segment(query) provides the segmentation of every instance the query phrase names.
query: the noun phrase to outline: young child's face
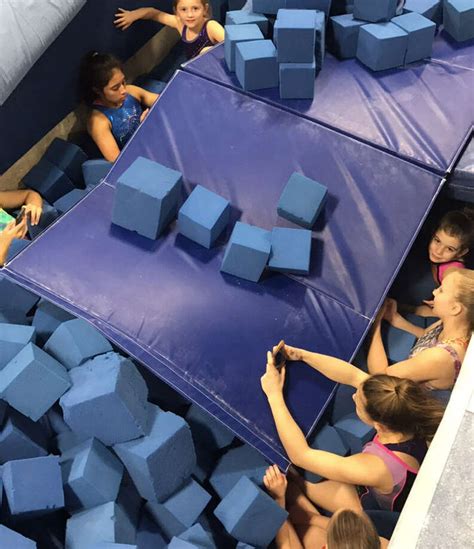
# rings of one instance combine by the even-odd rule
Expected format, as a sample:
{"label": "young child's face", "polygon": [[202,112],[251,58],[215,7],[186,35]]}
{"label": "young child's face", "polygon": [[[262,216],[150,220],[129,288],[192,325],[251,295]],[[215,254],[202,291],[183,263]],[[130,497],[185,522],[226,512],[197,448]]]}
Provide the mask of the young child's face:
{"label": "young child's face", "polygon": [[120,69],[114,69],[111,77],[109,81],[102,91],[102,95],[101,99],[112,106],[120,107],[123,103],[127,95],[125,77],[123,73]]}
{"label": "young child's face", "polygon": [[182,24],[193,30],[196,29],[200,30],[207,16],[208,4],[204,4],[199,0],[179,0],[179,1],[176,7],[176,14],[179,18]]}
{"label": "young child's face", "polygon": [[434,263],[445,263],[462,257],[468,251],[462,249],[462,245],[460,239],[457,237],[448,235],[444,230],[437,230],[433,236],[428,248],[430,261]]}
{"label": "young child's face", "polygon": [[453,307],[458,301],[456,297],[456,291],[458,287],[456,275],[454,272],[449,274],[444,278],[440,287],[436,288],[433,292],[434,299],[433,300],[433,315],[441,317],[453,310]]}

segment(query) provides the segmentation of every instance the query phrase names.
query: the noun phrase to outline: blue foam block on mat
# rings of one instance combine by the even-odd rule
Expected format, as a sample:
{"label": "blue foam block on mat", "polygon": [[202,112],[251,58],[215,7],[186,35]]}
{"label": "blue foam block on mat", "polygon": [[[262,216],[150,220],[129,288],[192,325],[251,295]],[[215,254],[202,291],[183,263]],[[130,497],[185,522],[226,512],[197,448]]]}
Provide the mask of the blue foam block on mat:
{"label": "blue foam block on mat", "polygon": [[258,281],[265,268],[271,249],[271,233],[258,227],[239,222],[237,222],[234,227],[233,231],[229,240],[221,267],[221,271],[242,278],[255,282],[259,282]]}
{"label": "blue foam block on mat", "polygon": [[184,419],[172,413],[163,411],[150,404],[150,429],[147,435],[138,439],[114,445],[114,450],[126,467],[141,496],[151,502],[162,502],[171,496],[190,476],[196,464],[196,458],[190,429]]}
{"label": "blue foam block on mat", "polygon": [[280,98],[285,99],[310,99],[314,97],[314,88],[316,73],[316,64],[313,60],[313,63],[279,63]]}
{"label": "blue foam block on mat", "polygon": [[268,466],[261,454],[248,445],[243,446],[231,449],[221,457],[209,480],[211,485],[220,497],[223,498],[232,489],[242,476],[246,476],[257,484],[261,485],[263,481],[263,477]]}
{"label": "blue foam block on mat", "polygon": [[0,464],[19,459],[24,459],[48,455],[46,450],[47,444],[46,437],[41,426],[19,413],[10,409],[6,420],[0,432]]}
{"label": "blue foam block on mat", "polygon": [[235,70],[237,78],[243,89],[248,91],[274,87],[278,86],[278,79],[279,77],[277,59],[277,52],[273,43],[271,40],[255,40],[257,41],[240,42],[236,45]]}
{"label": "blue foam block on mat", "polygon": [[325,55],[326,45],[326,17],[324,13],[320,11],[315,11],[315,56],[316,68],[318,71],[322,69],[323,64]]}
{"label": "blue foam block on mat", "polygon": [[460,43],[474,38],[474,5],[472,0],[444,0],[443,7],[443,16],[444,30],[453,38]]}
{"label": "blue foam block on mat", "polygon": [[339,384],[331,402],[331,410],[330,423],[333,424],[343,417],[347,415],[355,412],[355,404],[353,399],[356,389],[347,385]]}
{"label": "blue foam block on mat", "polygon": [[33,225],[28,221],[28,233],[31,239],[33,239],[40,234],[48,227],[58,218],[60,214],[56,208],[47,202],[48,201],[43,200],[43,207],[41,216],[38,225]]}
{"label": "blue foam block on mat", "polygon": [[70,374],[73,385],[69,391],[60,399],[60,405],[63,411],[64,419],[72,430],[97,438],[106,445],[127,441],[144,435],[147,430],[148,419],[147,392],[146,384],[131,361],[115,353],[107,353],[90,360],[82,366],[71,370]]}
{"label": "blue foam block on mat", "polygon": [[136,536],[136,542],[139,549],[165,549],[169,546],[163,534],[159,528],[146,512],[142,512]]}
{"label": "blue foam block on mat", "polygon": [[440,0],[406,0],[404,7],[404,12],[411,12],[418,13],[429,19],[439,25],[442,23],[443,13],[443,2]]}
{"label": "blue foam block on mat", "polygon": [[360,27],[365,24],[365,22],[354,18],[352,14],[344,14],[342,15],[334,16],[330,18],[331,41],[332,50],[339,58],[343,59],[352,58],[356,56],[359,31]]}
{"label": "blue foam block on mat", "polygon": [[33,189],[40,193],[45,200],[52,203],[75,188],[73,183],[63,171],[45,158],[42,158],[28,173],[23,179],[23,183],[24,187]]}
{"label": "blue foam block on mat", "polygon": [[36,549],[37,545],[36,543],[30,539],[23,536],[15,531],[10,529],[3,525],[0,525],[0,546],[4,549]]}
{"label": "blue foam block on mat", "polygon": [[314,59],[315,45],[316,12],[314,10],[284,9],[280,9],[278,13],[277,19],[274,26],[274,40],[278,50],[277,57],[279,63],[312,63]]}
{"label": "blue foam block on mat", "polygon": [[318,182],[295,172],[290,177],[282,193],[277,207],[278,215],[308,229],[312,228],[327,198],[327,188]]}
{"label": "blue foam block on mat", "polygon": [[362,26],[359,31],[357,50],[357,59],[374,71],[384,70],[398,67],[404,64],[408,41],[408,34],[395,24],[390,22],[388,23],[370,24]]}
{"label": "blue foam block on mat", "polygon": [[[308,443],[311,448],[326,451],[341,456],[347,456],[349,452],[349,446],[342,438],[336,429],[326,424],[316,432],[311,434],[308,438]],[[319,482],[324,477],[304,470],[303,475],[305,479],[311,482]]]}
{"label": "blue foam block on mat", "polygon": [[178,536],[173,538],[168,546],[169,549],[215,549],[216,547],[211,537],[208,532],[206,532],[200,524],[196,524]]}
{"label": "blue foam block on mat", "polygon": [[87,509],[112,501],[116,500],[123,474],[123,466],[115,455],[96,439],[90,439],[76,449],[76,453],[68,468],[68,474],[64,481],[64,489],[66,506],[67,510]]}
{"label": "blue foam block on mat", "polygon": [[241,10],[231,10],[226,13],[225,25],[232,25],[257,24],[260,29],[264,37],[266,37],[268,33],[269,27],[269,22],[265,15]]}
{"label": "blue foam block on mat", "polygon": [[88,439],[88,435],[84,434],[76,433],[70,430],[58,434],[54,439],[54,443],[56,447],[61,454],[64,454],[70,450]]}
{"label": "blue foam block on mat", "polygon": [[0,309],[0,322],[2,323],[24,325],[29,325],[30,322],[26,315],[21,311],[15,309],[11,307],[7,307],[9,308],[4,308]]}
{"label": "blue foam block on mat", "polygon": [[77,145],[58,138],[55,138],[45,152],[44,157],[63,171],[74,184],[80,186],[83,184],[82,173],[82,165],[88,158],[82,149]]}
{"label": "blue foam block on mat", "polygon": [[68,425],[64,421],[62,414],[60,410],[59,404],[53,407],[48,411],[46,415],[46,419],[53,433],[57,434],[68,431],[70,430]]}
{"label": "blue foam block on mat", "polygon": [[223,448],[231,443],[234,437],[234,433],[227,427],[212,416],[196,404],[192,404],[186,414],[185,419],[189,424],[192,431],[194,440],[197,440],[211,450]]}
{"label": "blue foam block on mat", "polygon": [[285,8],[290,9],[299,9],[314,10],[318,10],[324,13],[327,19],[329,15],[331,8],[332,0],[286,0]]}
{"label": "blue foam block on mat", "polygon": [[112,351],[112,347],[108,341],[92,326],[84,320],[80,319],[72,319],[64,322],[59,325],[44,345],[44,350],[50,354],[63,364],[69,369],[77,367],[94,356]]}
{"label": "blue foam block on mat", "polygon": [[268,265],[270,269],[282,272],[288,272],[298,274],[308,274],[310,266],[311,244],[311,239],[312,235],[311,231],[303,229],[299,229],[281,228],[277,227],[272,229],[272,247]]}
{"label": "blue foam block on mat", "polygon": [[274,15],[278,14],[278,10],[286,7],[286,0],[253,0],[252,4],[252,8],[255,12],[260,13]]}
{"label": "blue foam block on mat", "polygon": [[182,177],[181,173],[143,157],[139,156],[123,174],[118,178],[115,194],[112,218],[112,223],[136,232],[141,235],[155,240],[176,215],[181,195]]}
{"label": "blue foam block on mat", "polygon": [[229,71],[233,72],[236,68],[236,46],[238,42],[253,41],[263,39],[264,37],[258,25],[254,23],[245,25],[235,24],[230,25],[226,24],[225,29],[224,57]]}
{"label": "blue foam block on mat", "polygon": [[375,432],[373,428],[361,421],[355,413],[352,413],[340,419],[334,424],[334,428],[338,431],[342,438],[349,446],[351,455],[352,454],[360,453],[364,445],[373,439]]}
{"label": "blue foam block on mat", "polygon": [[69,549],[83,549],[90,547],[99,540],[107,542],[126,544],[132,544],[135,542],[136,530],[121,507],[114,502],[110,502],[76,514],[68,519],[66,529],[66,547]]}
{"label": "blue foam block on mat", "polygon": [[230,211],[230,206],[229,201],[197,184],[179,211],[178,216],[178,231],[188,238],[209,249],[214,243],[225,228],[229,221]]}
{"label": "blue foam block on mat", "polygon": [[5,492],[8,502],[11,515],[32,514],[44,514],[64,507],[64,497],[58,456],[46,456],[12,461],[5,464],[3,468],[3,479]]}
{"label": "blue foam block on mat", "polygon": [[13,307],[18,311],[27,314],[38,301],[39,297],[18,285],[15,284],[0,274],[0,310],[7,309]]}
{"label": "blue foam block on mat", "polygon": [[383,333],[384,346],[386,350],[390,363],[396,363],[407,359],[414,344],[417,338],[412,334],[388,324],[384,326]]}
{"label": "blue foam block on mat", "polygon": [[354,9],[353,14],[356,19],[375,23],[384,21],[388,21],[393,18],[396,14],[397,0],[354,0]]}
{"label": "blue foam block on mat", "polygon": [[186,484],[161,504],[148,502],[147,508],[156,523],[167,537],[178,536],[194,524],[209,502],[212,497],[195,480],[189,479]]}
{"label": "blue foam block on mat", "polygon": [[74,318],[71,314],[58,307],[50,302],[42,299],[38,304],[32,321],[33,325],[36,329],[37,339],[40,344],[44,344],[60,324]]}
{"label": "blue foam block on mat", "polygon": [[10,361],[0,373],[0,392],[1,398],[8,402],[16,410],[35,421],[39,419],[70,387],[71,383],[67,370],[58,362],[34,344],[29,343]]}
{"label": "blue foam block on mat", "polygon": [[84,182],[86,187],[90,189],[96,186],[100,181],[104,179],[110,170],[113,164],[103,159],[94,159],[85,161],[82,165],[82,171]]}
{"label": "blue foam block on mat", "polygon": [[26,344],[36,342],[36,330],[34,326],[17,325],[13,324],[0,323],[0,370],[13,358],[17,355]]}
{"label": "blue foam block on mat", "polygon": [[58,212],[62,214],[69,210],[76,204],[85,196],[88,194],[88,190],[82,189],[74,189],[54,202],[53,206]]}
{"label": "blue foam block on mat", "polygon": [[88,545],[88,549],[138,549],[138,545],[134,544],[126,544],[110,542],[98,542],[94,543],[90,544],[92,545]]}
{"label": "blue foam block on mat", "polygon": [[224,526],[228,533],[238,540],[260,547],[269,545],[288,516],[287,512],[277,504],[275,500],[264,492],[246,477],[242,477],[230,492],[224,498],[215,509],[214,513]]}
{"label": "blue foam block on mat", "polygon": [[429,57],[431,57],[434,37],[436,28],[436,24],[425,17],[417,13],[407,13],[400,16],[393,18],[391,22],[398,26],[408,34],[408,41],[405,59],[405,63],[409,63]]}

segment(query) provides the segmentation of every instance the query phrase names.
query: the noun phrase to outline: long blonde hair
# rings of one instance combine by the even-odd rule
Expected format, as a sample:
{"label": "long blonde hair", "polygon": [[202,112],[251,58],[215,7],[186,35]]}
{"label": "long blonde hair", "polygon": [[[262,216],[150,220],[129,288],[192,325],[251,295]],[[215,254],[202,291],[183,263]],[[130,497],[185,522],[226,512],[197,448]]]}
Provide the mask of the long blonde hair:
{"label": "long blonde hair", "polygon": [[467,316],[470,330],[474,331],[474,270],[466,269],[458,269],[449,275],[455,277],[456,285],[455,294],[456,298],[465,308],[467,312]]}
{"label": "long blonde hair", "polygon": [[328,525],[327,534],[327,545],[328,549],[380,549],[380,540],[377,532],[369,517],[365,514],[359,514],[349,509],[344,509],[334,514]]}

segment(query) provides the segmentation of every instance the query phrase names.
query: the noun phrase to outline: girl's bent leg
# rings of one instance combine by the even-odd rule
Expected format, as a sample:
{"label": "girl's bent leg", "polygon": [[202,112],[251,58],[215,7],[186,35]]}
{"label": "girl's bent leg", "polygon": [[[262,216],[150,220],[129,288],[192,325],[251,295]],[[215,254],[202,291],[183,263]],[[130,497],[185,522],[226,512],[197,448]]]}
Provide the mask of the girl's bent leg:
{"label": "girl's bent leg", "polygon": [[312,483],[305,480],[303,490],[307,497],[315,504],[333,513],[341,508],[350,509],[356,512],[361,512],[362,508],[357,491],[355,486],[341,482],[327,480],[317,483]]}

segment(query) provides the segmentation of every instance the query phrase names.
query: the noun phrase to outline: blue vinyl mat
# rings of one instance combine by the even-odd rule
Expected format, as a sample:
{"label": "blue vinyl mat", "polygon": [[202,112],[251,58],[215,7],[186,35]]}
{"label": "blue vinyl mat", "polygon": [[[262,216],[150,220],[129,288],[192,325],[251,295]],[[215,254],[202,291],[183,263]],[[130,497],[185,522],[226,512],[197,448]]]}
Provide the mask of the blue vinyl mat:
{"label": "blue vinyl mat", "polygon": [[[435,50],[441,62],[422,62],[409,65],[405,68],[374,73],[354,59],[340,61],[327,53],[323,67],[315,81],[314,100],[280,100],[278,88],[270,88],[246,93],[275,104],[390,152],[443,174],[451,168],[474,123],[474,72],[467,65],[474,55],[474,45],[456,49],[440,37]],[[235,74],[228,71],[224,58],[224,45],[214,47],[209,54],[195,59],[185,65],[185,70],[236,89],[242,90]],[[450,63],[452,59],[457,60],[459,64]]]}
{"label": "blue vinyl mat", "polygon": [[[271,461],[284,467],[289,464],[278,438],[259,380],[265,369],[266,351],[282,337],[292,344],[350,360],[356,352],[377,309],[442,185],[439,175],[283,109],[184,71],[177,74],[127,146],[104,182],[9,263],[3,272],[14,280],[89,321],[131,355],[140,360],[163,379],[231,428],[238,436],[261,451]],[[110,222],[115,182],[139,154],[182,172],[187,194],[198,183],[229,199],[233,208],[231,226],[215,248],[207,250],[177,234],[175,225],[156,242],[114,226]],[[220,273],[219,269],[231,227],[236,219],[266,228],[292,225],[277,217],[276,206],[282,190],[293,170],[324,183],[330,192],[324,215],[314,230],[310,276],[302,277],[271,273],[256,284]],[[305,365],[293,364],[288,368],[287,398],[291,412],[306,435],[314,427],[330,398],[334,385]]]}

